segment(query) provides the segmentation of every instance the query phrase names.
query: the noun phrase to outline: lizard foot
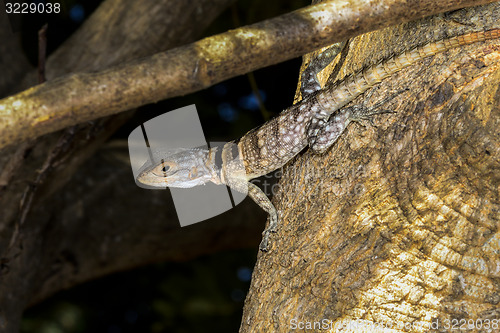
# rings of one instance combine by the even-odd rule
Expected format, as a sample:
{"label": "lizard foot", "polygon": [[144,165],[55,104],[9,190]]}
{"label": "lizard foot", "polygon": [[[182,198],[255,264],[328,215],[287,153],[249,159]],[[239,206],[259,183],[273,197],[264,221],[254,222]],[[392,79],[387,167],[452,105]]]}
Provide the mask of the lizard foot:
{"label": "lizard foot", "polygon": [[394,113],[396,111],[380,108],[395,97],[408,89],[403,89],[383,99],[372,106],[368,107],[361,105],[355,105],[341,109],[334,113],[327,122],[321,121],[316,121],[315,126],[311,128],[310,135],[308,138],[310,148],[314,150],[315,153],[322,154],[332,146],[346,129],[350,122],[356,122],[365,127],[364,121],[369,121],[373,127],[373,116],[376,115],[386,113]]}
{"label": "lizard foot", "polygon": [[344,47],[346,42],[334,44],[324,51],[319,54],[314,58],[311,61],[307,67],[303,72],[301,78],[301,94],[303,99],[307,96],[321,89],[321,86],[316,75],[320,72],[329,64],[334,60],[337,55]]}
{"label": "lizard foot", "polygon": [[264,252],[266,252],[268,251],[269,241],[269,234],[270,234],[267,230],[263,232],[263,237],[261,242],[259,246],[259,249]]}
{"label": "lizard foot", "polygon": [[262,236],[262,240],[259,246],[259,249],[264,252],[267,252],[269,247],[269,238],[271,233],[276,233],[278,224],[278,220],[277,215],[275,212],[274,214],[270,214],[270,222],[268,227],[263,231]]}

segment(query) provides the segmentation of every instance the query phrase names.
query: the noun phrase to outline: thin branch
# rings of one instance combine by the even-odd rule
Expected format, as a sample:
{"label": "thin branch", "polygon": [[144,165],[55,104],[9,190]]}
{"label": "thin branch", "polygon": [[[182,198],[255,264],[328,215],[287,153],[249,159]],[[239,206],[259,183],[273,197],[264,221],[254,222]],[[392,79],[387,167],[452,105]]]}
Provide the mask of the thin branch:
{"label": "thin branch", "polygon": [[81,73],[50,81],[0,101],[0,148],[86,121],[113,114],[156,101],[197,91],[232,77],[302,55],[315,49],[384,27],[455,9],[494,2],[490,0],[414,0],[410,2],[401,0],[353,0],[348,2],[332,1],[315,5],[266,21],[207,38],[200,41],[121,66],[97,73]]}
{"label": "thin branch", "polygon": [[47,36],[48,24],[46,24],[42,26],[42,27],[38,32],[38,83],[42,83],[46,81],[45,71],[46,63]]}

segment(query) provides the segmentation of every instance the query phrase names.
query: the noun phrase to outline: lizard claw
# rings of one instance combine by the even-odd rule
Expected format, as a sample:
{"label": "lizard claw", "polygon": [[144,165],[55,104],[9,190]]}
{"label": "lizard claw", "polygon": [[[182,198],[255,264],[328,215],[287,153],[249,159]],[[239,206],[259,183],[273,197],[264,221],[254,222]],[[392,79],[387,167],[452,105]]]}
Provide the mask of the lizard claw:
{"label": "lizard claw", "polygon": [[262,240],[259,246],[259,249],[264,252],[268,252],[269,242],[269,238],[271,233],[276,233],[277,230],[278,220],[277,214],[270,214],[270,222],[268,228],[265,229],[262,234]]}
{"label": "lizard claw", "polygon": [[261,242],[259,246],[259,249],[264,252],[266,252],[268,251],[269,239],[269,231],[268,233],[267,230],[263,232],[263,237]]}

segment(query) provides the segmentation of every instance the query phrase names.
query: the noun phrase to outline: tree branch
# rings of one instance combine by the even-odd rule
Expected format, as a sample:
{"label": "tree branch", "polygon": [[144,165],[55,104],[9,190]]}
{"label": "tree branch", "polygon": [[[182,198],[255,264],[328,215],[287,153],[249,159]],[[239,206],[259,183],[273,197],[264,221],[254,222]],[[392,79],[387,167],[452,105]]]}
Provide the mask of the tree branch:
{"label": "tree branch", "polygon": [[356,0],[347,4],[336,1],[327,2],[312,6],[266,21],[207,38],[187,46],[182,47],[138,61],[97,73],[81,73],[50,81],[0,101],[0,131],[4,134],[0,139],[0,148],[24,140],[32,138],[86,121],[113,114],[159,100],[196,91],[232,77],[304,54],[320,47],[384,27],[455,9],[494,2],[490,0],[450,0],[437,2],[432,0],[415,0],[410,3],[400,0]]}
{"label": "tree branch", "polygon": [[[96,277],[109,272],[127,268],[146,260],[153,260],[155,250],[145,248],[152,244],[145,242],[135,248],[137,256],[131,263],[127,261],[128,253],[138,242],[130,238],[123,242],[111,244],[112,251],[106,251],[106,259],[113,263],[100,268],[98,263],[102,258],[84,255],[89,249],[84,242],[92,240],[105,245],[106,240],[119,238],[128,230],[132,230],[137,221],[121,221],[121,230],[100,227],[79,214],[78,196],[73,196],[87,180],[79,178],[80,182],[59,192],[62,197],[73,197],[73,212],[69,204],[58,205],[59,197],[53,195],[68,179],[73,173],[128,116],[125,112],[110,119],[94,122],[94,126],[79,126],[69,149],[59,156],[48,171],[38,189],[24,225],[18,229],[18,237],[13,236],[19,223],[19,205],[24,189],[38,177],[44,162],[53,151],[61,132],[46,136],[28,144],[2,149],[0,155],[0,227],[2,233],[0,240],[0,331],[8,333],[19,332],[19,319],[27,305],[77,281]],[[81,28],[55,52],[47,60],[47,75],[49,79],[72,71],[104,68],[128,60],[193,41],[232,0],[205,0],[187,1],[158,0],[153,3],[128,0],[106,0],[97,9]],[[20,73],[17,69],[10,81],[0,84],[1,88],[18,86]],[[152,231],[156,239],[168,237],[171,231],[165,228]],[[36,70],[25,77],[24,83],[28,85],[36,81]],[[113,171],[109,171],[105,179],[114,178],[114,188],[121,188],[120,180],[109,176]],[[22,57],[22,52],[16,52],[16,56],[5,60],[19,61]],[[73,270],[75,257],[84,270]],[[9,46],[14,36],[10,33],[6,41]],[[148,239],[148,230],[142,230],[144,238]],[[194,246],[187,255],[196,255]],[[14,237],[16,245],[9,247],[9,243]],[[62,211],[69,215],[61,216],[61,207],[68,207]],[[82,221],[81,225],[72,227],[75,221]],[[260,230],[256,230],[255,244]],[[24,74],[29,66],[23,66]],[[102,178],[96,181],[103,184]],[[170,259],[176,255],[171,252]],[[207,233],[198,236],[207,237]],[[101,226],[106,224],[102,219]]]}

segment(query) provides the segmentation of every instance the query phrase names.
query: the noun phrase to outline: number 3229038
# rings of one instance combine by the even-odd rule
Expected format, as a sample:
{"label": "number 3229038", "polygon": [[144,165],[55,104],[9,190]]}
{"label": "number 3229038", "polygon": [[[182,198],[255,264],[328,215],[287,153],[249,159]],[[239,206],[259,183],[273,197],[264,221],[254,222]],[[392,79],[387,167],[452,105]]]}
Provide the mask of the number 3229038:
{"label": "number 3229038", "polygon": [[6,13],[9,14],[40,14],[47,13],[45,14],[57,13],[61,13],[61,3],[9,3],[5,3]]}

